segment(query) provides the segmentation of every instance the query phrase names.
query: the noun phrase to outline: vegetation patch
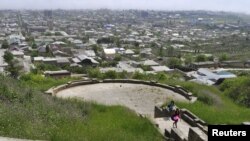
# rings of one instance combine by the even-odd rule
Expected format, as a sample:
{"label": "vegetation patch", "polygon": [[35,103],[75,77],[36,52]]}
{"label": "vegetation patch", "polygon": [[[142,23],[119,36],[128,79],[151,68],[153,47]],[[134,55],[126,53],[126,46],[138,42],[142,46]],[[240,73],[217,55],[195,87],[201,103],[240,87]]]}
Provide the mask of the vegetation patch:
{"label": "vegetation patch", "polygon": [[79,141],[86,140],[90,141],[109,140],[117,140],[126,141],[130,140],[143,141],[162,140],[162,136],[150,122],[146,119],[138,117],[135,113],[123,107],[117,106],[105,106],[79,101],[75,99],[69,99],[65,100],[43,94],[40,90],[43,90],[53,86],[59,85],[73,79],[69,78],[59,79],[46,78],[39,75],[29,74],[21,77],[19,81],[4,76],[0,76],[0,135],[18,138],[36,139],[58,141]]}

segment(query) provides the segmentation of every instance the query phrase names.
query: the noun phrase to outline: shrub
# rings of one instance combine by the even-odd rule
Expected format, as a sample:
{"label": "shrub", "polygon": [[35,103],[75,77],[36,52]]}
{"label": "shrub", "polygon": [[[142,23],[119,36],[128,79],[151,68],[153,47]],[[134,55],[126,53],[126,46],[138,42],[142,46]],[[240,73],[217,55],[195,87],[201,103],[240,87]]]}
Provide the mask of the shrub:
{"label": "shrub", "polygon": [[241,105],[246,105],[244,106],[250,107],[250,87],[249,89],[250,83],[250,78],[246,76],[242,76],[244,77],[240,77],[232,79],[228,79],[223,82],[220,86],[220,90],[222,90],[226,96],[228,96],[237,103]]}
{"label": "shrub", "polygon": [[109,71],[108,71],[103,74],[103,78],[106,79],[107,78],[112,79],[116,79],[118,76],[116,72],[111,70]]}
{"label": "shrub", "polygon": [[213,105],[214,103],[213,99],[211,97],[204,95],[199,95],[198,98],[198,100],[208,105]]}

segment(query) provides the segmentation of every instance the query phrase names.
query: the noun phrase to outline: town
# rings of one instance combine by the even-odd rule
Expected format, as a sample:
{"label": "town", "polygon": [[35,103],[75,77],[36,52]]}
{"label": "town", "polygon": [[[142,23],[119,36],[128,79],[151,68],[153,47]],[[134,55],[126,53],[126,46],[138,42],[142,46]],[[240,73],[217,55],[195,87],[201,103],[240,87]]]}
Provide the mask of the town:
{"label": "town", "polygon": [[[13,76],[20,73],[28,73],[35,70],[43,71],[44,74],[57,76],[75,74],[85,74],[87,68],[98,67],[101,72],[113,71],[117,72],[121,72],[125,71],[129,73],[135,72],[146,73],[153,73],[162,72],[169,73],[177,71],[187,76],[189,80],[204,84],[212,85],[223,79],[237,77],[226,70],[230,70],[246,68],[250,67],[250,62],[248,56],[250,50],[248,46],[249,38],[249,30],[250,25],[243,15],[204,11],[192,12],[141,11],[137,10],[120,10],[115,11],[104,9],[98,10],[83,10],[67,11],[61,10],[25,11],[1,11],[1,18],[0,25],[1,29],[0,40],[1,45],[0,56],[0,71],[3,73],[8,73],[8,64],[20,68],[13,72]],[[2,58],[6,52],[14,56],[15,63],[9,64]]]}
{"label": "town", "polygon": [[243,13],[237,13],[213,11],[172,11],[150,10],[112,10],[103,8],[94,10],[65,10],[61,9],[25,10],[0,10],[0,113],[1,120],[0,139],[7,137],[46,140],[129,140],[208,141],[209,132],[208,124],[240,124],[249,125],[250,111],[249,80],[250,70],[250,16]]}

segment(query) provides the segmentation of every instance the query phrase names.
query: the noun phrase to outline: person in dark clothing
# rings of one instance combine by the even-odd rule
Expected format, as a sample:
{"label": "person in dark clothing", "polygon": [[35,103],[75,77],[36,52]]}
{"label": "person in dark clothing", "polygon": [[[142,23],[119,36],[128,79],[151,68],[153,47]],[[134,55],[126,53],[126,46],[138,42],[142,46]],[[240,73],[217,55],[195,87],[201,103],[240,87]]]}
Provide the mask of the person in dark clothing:
{"label": "person in dark clothing", "polygon": [[167,105],[168,111],[171,112],[174,110],[175,106],[175,105],[174,101],[171,101],[170,104]]}

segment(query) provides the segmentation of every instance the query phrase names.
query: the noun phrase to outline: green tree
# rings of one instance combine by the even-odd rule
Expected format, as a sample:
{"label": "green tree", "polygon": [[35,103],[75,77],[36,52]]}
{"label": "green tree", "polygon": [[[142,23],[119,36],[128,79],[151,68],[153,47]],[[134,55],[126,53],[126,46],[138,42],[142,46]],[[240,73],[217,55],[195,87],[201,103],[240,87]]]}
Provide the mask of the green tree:
{"label": "green tree", "polygon": [[92,45],[91,47],[96,54],[98,54],[99,47],[97,46],[99,45]]}
{"label": "green tree", "polygon": [[61,36],[63,35],[59,32],[55,32],[55,36]]}
{"label": "green tree", "polygon": [[2,44],[2,48],[5,49],[9,48],[9,45],[7,41],[8,40],[4,40]]}
{"label": "green tree", "polygon": [[51,32],[47,32],[46,31],[45,36],[52,36]]}
{"label": "green tree", "polygon": [[48,45],[46,47],[46,52],[47,54],[50,53],[50,49]]}
{"label": "green tree", "polygon": [[13,54],[8,51],[5,51],[4,56],[3,57],[5,62],[10,63],[14,58]]}
{"label": "green tree", "polygon": [[170,47],[167,47],[167,56],[169,57],[173,57],[175,55],[175,51],[173,47],[172,46],[168,46]]}
{"label": "green tree", "polygon": [[167,66],[171,68],[173,68],[180,67],[182,63],[182,61],[178,58],[169,58],[167,61]]}
{"label": "green tree", "polygon": [[118,61],[117,62],[121,61],[122,58],[120,54],[116,54],[118,55],[115,55],[114,61]]}
{"label": "green tree", "polygon": [[194,60],[192,55],[187,55],[184,57],[185,61],[184,60],[185,65],[190,65]]}
{"label": "green tree", "polygon": [[207,57],[206,59],[206,56],[202,54],[203,55],[198,55],[196,58],[196,62],[202,62],[206,61]]}
{"label": "green tree", "polygon": [[37,47],[36,43],[33,42],[32,47],[34,49],[38,48]]}
{"label": "green tree", "polygon": [[162,57],[163,57],[163,47],[161,46],[159,50],[159,56]]}
{"label": "green tree", "polygon": [[16,78],[20,75],[20,71],[22,68],[23,67],[19,66],[19,61],[18,60],[14,60],[13,58],[13,60],[9,62],[7,68],[6,66],[6,71],[8,71],[9,72],[11,77]]}
{"label": "green tree", "polygon": [[225,61],[229,59],[228,54],[224,53],[220,55],[219,58],[220,61]]}
{"label": "green tree", "polygon": [[104,78],[107,79],[116,79],[118,76],[116,72],[111,70],[104,73]]}
{"label": "green tree", "polygon": [[195,52],[196,53],[200,53],[200,50],[201,48],[196,42],[193,47]]}

